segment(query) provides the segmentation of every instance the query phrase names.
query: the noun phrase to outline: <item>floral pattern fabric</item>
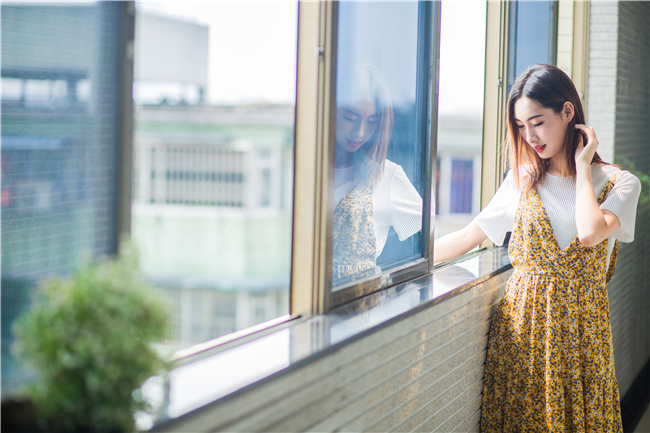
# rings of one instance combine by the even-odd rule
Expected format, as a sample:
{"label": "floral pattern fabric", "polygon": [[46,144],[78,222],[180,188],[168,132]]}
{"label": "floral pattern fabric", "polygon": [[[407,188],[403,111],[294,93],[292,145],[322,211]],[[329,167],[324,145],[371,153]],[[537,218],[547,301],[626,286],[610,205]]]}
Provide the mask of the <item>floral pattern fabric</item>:
{"label": "floral pattern fabric", "polygon": [[369,272],[375,268],[376,241],[373,217],[373,185],[356,185],[337,205],[334,212],[332,271],[332,278],[340,278],[352,275],[363,276],[364,271]]}
{"label": "floral pattern fabric", "polygon": [[[508,251],[514,271],[506,286],[505,294],[495,313],[490,334],[484,381],[481,432],[622,432],[618,387],[615,375],[609,308],[606,285],[613,275],[616,263],[617,242],[613,250],[606,270],[608,239],[593,247],[584,247],[576,236],[564,251],[559,247],[537,190],[533,187],[521,195]],[[615,183],[612,177],[597,201],[602,204]]]}

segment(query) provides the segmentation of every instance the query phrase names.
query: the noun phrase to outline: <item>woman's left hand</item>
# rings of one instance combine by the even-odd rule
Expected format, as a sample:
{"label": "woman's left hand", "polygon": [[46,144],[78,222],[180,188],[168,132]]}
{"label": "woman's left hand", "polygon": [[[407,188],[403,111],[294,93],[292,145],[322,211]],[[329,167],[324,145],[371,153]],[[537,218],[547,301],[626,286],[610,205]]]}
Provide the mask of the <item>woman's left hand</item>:
{"label": "woman's left hand", "polygon": [[[575,158],[576,167],[583,165],[590,166],[598,145],[598,141],[596,138],[595,133],[593,128],[582,124],[576,124],[575,128],[581,130],[584,134],[580,134],[578,145],[576,149]],[[583,143],[583,139],[584,135],[587,135],[587,142],[586,147]]]}

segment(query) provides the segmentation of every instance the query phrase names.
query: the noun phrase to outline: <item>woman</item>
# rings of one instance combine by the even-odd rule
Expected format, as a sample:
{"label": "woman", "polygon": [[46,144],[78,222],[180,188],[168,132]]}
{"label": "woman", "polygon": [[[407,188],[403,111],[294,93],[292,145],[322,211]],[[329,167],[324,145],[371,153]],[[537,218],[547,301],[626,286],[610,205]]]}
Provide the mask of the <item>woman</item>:
{"label": "woman", "polygon": [[508,251],[514,270],[492,322],[485,373],[481,427],[483,432],[562,431],[622,431],[618,387],[616,382],[606,286],[614,272],[618,240],[630,243],[633,239],[636,207],[641,187],[638,179],[630,173],[603,161],[596,152],[598,144],[593,128],[586,126],[580,99],[572,82],[560,69],[546,65],[535,65],[524,72],[513,85],[508,100],[508,139],[510,171],[491,202],[466,228],[436,240],[434,261],[444,260],[464,253],[487,238],[498,244],[503,243],[506,232],[512,231]]}
{"label": "woman", "polygon": [[335,202],[333,238],[333,278],[340,278],[352,275],[360,276],[375,271],[376,260],[385,245],[389,230],[392,225],[402,241],[421,230],[422,200],[400,166],[386,159],[393,128],[393,109],[389,90],[384,77],[375,66],[367,63],[355,67],[348,83],[344,82],[340,87],[349,91],[340,90],[337,97],[335,176]]}

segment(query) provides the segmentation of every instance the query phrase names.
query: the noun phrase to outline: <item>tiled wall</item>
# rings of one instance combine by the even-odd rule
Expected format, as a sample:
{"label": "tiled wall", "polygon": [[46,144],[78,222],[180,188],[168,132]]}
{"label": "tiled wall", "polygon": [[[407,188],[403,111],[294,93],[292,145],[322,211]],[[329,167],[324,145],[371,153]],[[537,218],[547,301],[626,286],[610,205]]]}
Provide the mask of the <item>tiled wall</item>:
{"label": "tiled wall", "polygon": [[614,142],[615,120],[617,48],[618,34],[618,7],[616,2],[591,2],[588,81],[587,102],[587,123],[594,127],[599,141],[598,152],[605,161],[612,162],[614,155]]}
{"label": "tiled wall", "polygon": [[[638,177],[650,172],[650,2],[618,2],[618,28],[616,92],[616,114],[614,148],[615,163],[626,166],[628,161],[634,163]],[[650,223],[650,211],[648,207],[640,206],[637,214],[635,240],[632,244],[621,244],[616,275],[609,286],[610,306],[617,375],[621,396],[625,395],[631,384],[650,357]],[[647,184],[642,193],[648,197]]]}
{"label": "tiled wall", "polygon": [[[629,169],[628,162],[633,162],[638,173],[648,174],[650,167],[650,2],[591,2],[589,65],[588,123],[594,127],[599,141],[598,151],[606,161],[617,163]],[[608,286],[617,378],[622,398],[650,357],[650,224],[649,209],[640,206],[637,214],[635,240],[631,245],[621,243],[615,277]],[[644,189],[643,194],[648,195],[648,190]]]}
{"label": "tiled wall", "polygon": [[450,299],[377,330],[369,335],[351,342],[304,365],[251,388],[247,391],[222,400],[217,405],[200,410],[183,423],[169,426],[169,431],[245,431],[249,432],[298,431],[399,431],[478,432],[485,359],[490,321],[511,271],[506,271]]}

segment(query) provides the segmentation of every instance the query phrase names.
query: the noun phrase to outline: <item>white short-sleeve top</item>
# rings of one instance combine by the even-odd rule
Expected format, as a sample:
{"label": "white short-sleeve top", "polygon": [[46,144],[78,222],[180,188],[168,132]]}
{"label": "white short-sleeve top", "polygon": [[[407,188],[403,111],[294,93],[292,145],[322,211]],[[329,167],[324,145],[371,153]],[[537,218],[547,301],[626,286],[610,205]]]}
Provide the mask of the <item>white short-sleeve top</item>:
{"label": "white short-sleeve top", "polygon": [[[380,255],[386,242],[390,227],[393,226],[401,242],[421,230],[422,222],[422,199],[409,180],[401,166],[386,159],[380,179],[373,189],[373,218],[376,242],[376,258]],[[335,207],[357,183],[355,176],[354,167],[335,168]]]}
{"label": "white short-sleeve top", "polygon": [[[598,197],[611,178],[615,176],[615,184],[600,208],[611,212],[617,216],[621,225],[610,238],[625,242],[633,242],[637,204],[642,185],[637,177],[629,172],[611,165],[593,164],[591,170],[595,196]],[[565,249],[577,234],[575,215],[576,183],[574,178],[560,177],[547,174],[544,184],[536,187],[551,224],[556,240],[561,248]],[[513,230],[515,215],[521,193],[515,186],[514,177],[511,170],[488,205],[474,219],[489,239],[497,245],[502,245],[507,231]],[[609,244],[608,259],[614,244],[612,240]],[[523,169],[519,173],[524,174]]]}

